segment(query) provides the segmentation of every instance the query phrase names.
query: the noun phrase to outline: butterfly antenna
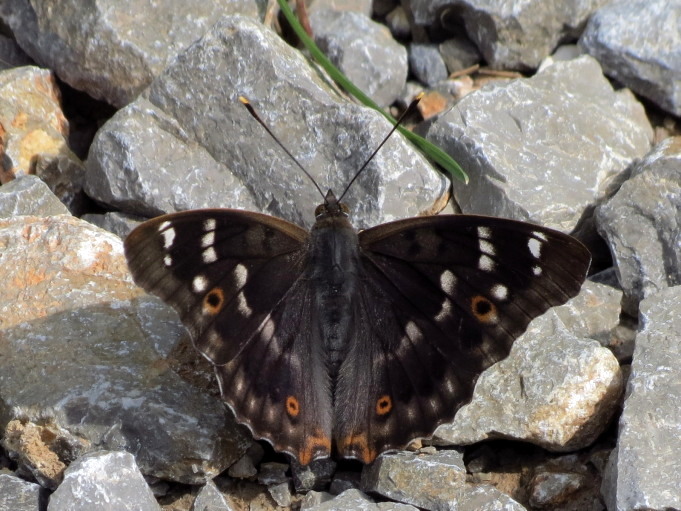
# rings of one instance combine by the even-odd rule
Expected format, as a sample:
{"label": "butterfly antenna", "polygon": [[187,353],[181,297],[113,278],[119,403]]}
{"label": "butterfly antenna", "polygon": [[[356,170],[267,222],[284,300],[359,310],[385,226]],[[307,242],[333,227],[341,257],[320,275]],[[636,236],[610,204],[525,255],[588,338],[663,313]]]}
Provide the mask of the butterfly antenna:
{"label": "butterfly antenna", "polygon": [[390,131],[352,178],[339,198],[337,202],[341,202],[344,197],[354,182],[365,169],[374,157],[395,131],[407,116],[413,113],[424,94],[423,92],[418,94],[408,107],[397,120]]}
{"label": "butterfly antenna", "polygon": [[312,182],[324,199],[325,195],[317,183],[311,175],[289,151],[275,135],[258,115],[250,103],[248,99],[242,96],[239,96],[239,100],[246,108],[251,115],[267,132],[273,139],[295,163]]}

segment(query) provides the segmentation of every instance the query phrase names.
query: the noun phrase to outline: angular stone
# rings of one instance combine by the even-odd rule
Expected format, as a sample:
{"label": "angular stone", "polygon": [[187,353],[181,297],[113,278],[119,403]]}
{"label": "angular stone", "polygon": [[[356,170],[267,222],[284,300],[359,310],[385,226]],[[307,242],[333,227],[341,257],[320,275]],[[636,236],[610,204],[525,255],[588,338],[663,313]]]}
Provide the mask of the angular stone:
{"label": "angular stone", "polygon": [[0,71],[4,70],[33,64],[33,62],[19,46],[14,40],[4,35],[0,34]]}
{"label": "angular stone", "polygon": [[85,455],[73,462],[65,473],[64,481],[51,496],[47,511],[126,511],[160,511],[161,509],[138,468],[131,453],[124,452],[96,451]]}
{"label": "angular stone", "polygon": [[[665,110],[677,116],[681,116],[681,50],[681,3],[666,0],[627,0],[607,3],[593,15],[579,41],[580,46],[599,61],[605,73],[635,92],[649,99]],[[642,36],[654,33],[654,37]]]}
{"label": "angular stone", "polygon": [[415,507],[408,505],[396,503],[382,503],[378,504],[365,494],[356,489],[350,489],[331,499],[310,507],[301,508],[301,510],[310,511],[345,511],[349,510],[358,511],[417,511]]}
{"label": "angular stone", "polygon": [[[21,217],[0,221],[0,280],[6,284],[0,293],[0,309],[3,313],[0,331],[0,424],[6,435],[11,424],[16,432],[13,452],[34,476],[58,483],[60,462],[63,466],[82,453],[101,448],[133,451],[144,473],[186,483],[201,483],[228,467],[244,453],[249,441],[220,401],[200,389],[190,386],[171,370],[166,358],[179,338],[186,335],[175,313],[155,298],[149,297],[133,284],[127,269],[120,238],[66,214],[47,218]],[[33,430],[50,432],[37,435],[44,444],[26,441]],[[54,467],[53,473],[43,474],[43,467]]]}
{"label": "angular stone", "polygon": [[419,81],[428,86],[432,87],[445,80],[448,75],[445,63],[437,45],[433,44],[411,43],[409,47],[409,66],[411,71]]}
{"label": "angular stone", "polygon": [[590,57],[584,56],[572,61],[558,62],[529,79],[517,79],[505,84],[487,86],[464,97],[447,113],[425,126],[427,138],[447,151],[469,174],[470,182],[466,187],[453,182],[454,197],[463,212],[505,217],[534,222],[570,232],[577,224],[586,208],[605,194],[612,179],[649,150],[653,132],[642,107],[627,90],[615,92],[602,74],[597,62]]}
{"label": "angular stone", "polygon": [[[303,57],[269,29],[245,17],[227,17],[173,63],[139,100],[117,113],[97,134],[87,162],[86,189],[89,195],[124,212],[148,216],[185,209],[222,206],[266,212],[303,225],[312,225],[314,208],[321,200],[318,191],[237,100],[239,94],[248,97],[270,128],[317,180],[324,192],[330,187],[339,194],[388,132],[389,123],[372,110],[340,100]],[[358,229],[431,209],[446,195],[449,182],[398,136],[391,137],[347,195],[347,201]]]}
{"label": "angular stone", "polygon": [[102,214],[92,213],[83,214],[80,218],[93,224],[118,236],[123,239],[137,226],[146,219],[143,217],[135,216],[117,212],[107,212]]}
{"label": "angular stone", "polygon": [[229,14],[245,14],[257,17],[257,0],[220,0],[208,2],[186,2],[182,0],[165,1],[159,4],[152,2],[121,2],[114,0],[83,1],[79,0],[56,0],[46,4],[27,0],[6,0],[0,4],[0,16],[11,29],[23,50],[38,62],[54,71],[63,81],[93,97],[120,107],[132,101],[177,55],[205,33],[220,17]]}
{"label": "angular stone", "polygon": [[235,508],[228,503],[213,481],[208,481],[198,492],[196,497],[192,505],[191,511],[235,511]]}
{"label": "angular stone", "polygon": [[372,0],[315,0],[309,8],[310,15],[318,9],[330,9],[339,12],[355,12],[370,17],[372,12]]}
{"label": "angular stone", "polygon": [[467,68],[479,62],[481,57],[477,49],[467,38],[460,37],[456,37],[447,40],[439,44],[439,51],[449,73],[453,73]]}
{"label": "angular stone", "polygon": [[667,287],[681,284],[681,177],[681,137],[671,137],[664,140],[633,168],[630,178],[624,182],[614,197],[597,209],[596,216],[598,230],[609,244],[617,270],[619,281],[627,297],[637,302]]}
{"label": "angular stone", "polygon": [[15,179],[0,187],[0,218],[9,218],[21,215],[50,216],[70,213],[64,204],[57,198],[40,178],[32,175],[20,175]]}
{"label": "angular stone", "polygon": [[681,301],[681,285],[661,290],[640,303],[640,331],[637,337],[624,407],[620,420],[617,446],[610,456],[602,489],[608,510],[628,510],[635,509],[658,510],[681,509],[681,456],[681,446],[679,404],[681,400]]}
{"label": "angular stone", "polygon": [[0,509],[8,511],[38,511],[44,508],[45,496],[40,485],[26,481],[22,479],[9,474],[0,474]]}
{"label": "angular stone", "polygon": [[479,486],[466,483],[466,471],[461,453],[452,450],[439,452],[432,455],[420,455],[404,452],[382,455],[372,464],[364,467],[362,474],[362,485],[365,491],[376,493],[396,501],[414,505],[424,509],[436,511],[444,510],[481,511],[489,510],[518,511],[525,510],[521,505],[495,488],[484,485]]}
{"label": "angular stone", "polygon": [[394,40],[386,27],[373,21],[367,16],[356,12],[325,9],[315,9],[309,17],[317,45],[338,68],[359,88],[381,106],[387,106],[394,102],[400,93],[406,82],[408,70],[406,49]]}
{"label": "angular stone", "polygon": [[467,445],[487,439],[500,438],[511,438],[532,443],[554,452],[565,452],[589,446],[608,425],[618,406],[623,384],[619,363],[608,349],[602,347],[595,341],[580,339],[568,332],[552,310],[531,323],[526,333],[515,342],[508,358],[494,365],[481,375],[476,385],[472,401],[460,409],[451,424],[444,424],[435,431],[434,439],[440,444]]}
{"label": "angular stone", "polygon": [[501,2],[497,0],[411,0],[415,23],[429,25],[438,17],[450,17],[459,18],[464,25],[470,39],[475,43],[489,65],[498,69],[535,69],[543,59],[553,51],[560,41],[578,38],[592,12],[610,0],[588,0],[577,2],[566,2],[562,0],[526,0],[519,2]]}

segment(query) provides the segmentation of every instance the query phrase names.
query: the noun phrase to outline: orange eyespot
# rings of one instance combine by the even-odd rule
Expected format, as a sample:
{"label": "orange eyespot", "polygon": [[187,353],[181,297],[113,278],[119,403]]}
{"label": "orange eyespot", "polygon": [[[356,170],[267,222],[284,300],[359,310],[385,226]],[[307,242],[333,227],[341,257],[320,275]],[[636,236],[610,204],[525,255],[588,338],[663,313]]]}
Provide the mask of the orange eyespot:
{"label": "orange eyespot", "polygon": [[288,396],[286,400],[286,410],[289,416],[293,417],[297,417],[300,411],[299,401],[293,396]]}
{"label": "orange eyespot", "polygon": [[213,315],[217,314],[222,308],[224,304],[224,293],[221,287],[213,287],[205,296],[203,300],[203,308],[204,312],[208,314]]}
{"label": "orange eyespot", "polygon": [[393,404],[390,395],[383,395],[377,400],[376,405],[376,413],[381,416],[389,413],[392,409]]}
{"label": "orange eyespot", "polygon": [[476,295],[471,300],[471,311],[478,321],[485,323],[489,323],[497,321],[497,310],[495,305],[485,297],[480,295]]}

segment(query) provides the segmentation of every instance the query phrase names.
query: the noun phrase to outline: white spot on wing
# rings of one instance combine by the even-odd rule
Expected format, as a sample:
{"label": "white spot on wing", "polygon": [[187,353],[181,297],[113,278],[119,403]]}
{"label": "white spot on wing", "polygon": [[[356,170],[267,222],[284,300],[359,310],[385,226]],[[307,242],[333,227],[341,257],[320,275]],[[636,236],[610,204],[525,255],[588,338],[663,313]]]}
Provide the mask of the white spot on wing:
{"label": "white spot on wing", "polygon": [[233,272],[235,279],[235,283],[238,289],[243,288],[246,283],[248,275],[248,270],[246,266],[242,264],[238,264],[235,268]]}
{"label": "white spot on wing", "polygon": [[159,225],[158,230],[159,233],[162,232],[171,226],[171,223],[168,221],[164,221]]}
{"label": "white spot on wing", "polygon": [[479,269],[484,271],[489,272],[493,271],[494,267],[494,261],[488,256],[484,254],[480,257],[478,264]]}
{"label": "white spot on wing", "polygon": [[412,321],[409,321],[406,326],[405,329],[407,335],[409,339],[413,340],[418,339],[421,337],[421,332],[417,325]]}
{"label": "white spot on wing", "polygon": [[508,296],[508,288],[505,286],[501,284],[497,284],[492,288],[491,293],[495,298],[501,301],[507,300]]}
{"label": "white spot on wing", "polygon": [[535,259],[540,259],[541,253],[541,248],[542,244],[539,240],[534,238],[530,238],[528,241],[528,247],[532,255]]}
{"label": "white spot on wing", "polygon": [[216,220],[212,218],[209,218],[204,220],[203,227],[205,232],[210,232],[215,230],[216,226]]}
{"label": "white spot on wing", "polygon": [[245,296],[243,292],[238,293],[236,298],[237,300],[237,308],[240,314],[246,317],[250,316],[252,314],[252,310],[248,304]]}
{"label": "white spot on wing", "polygon": [[215,262],[217,260],[217,256],[216,252],[213,247],[209,247],[204,250],[202,254],[202,258],[203,262],[207,264]]}
{"label": "white spot on wing", "polygon": [[533,273],[535,276],[539,276],[541,275],[543,270],[542,269],[540,266],[534,266],[532,269]]}
{"label": "white spot on wing", "polygon": [[453,295],[455,290],[456,282],[456,278],[453,273],[449,270],[445,270],[440,276],[440,286],[443,292],[448,295]]}
{"label": "white spot on wing", "polygon": [[442,307],[439,313],[435,317],[436,322],[441,322],[447,318],[451,315],[452,305],[451,301],[448,299],[446,297],[442,304]]}
{"label": "white spot on wing", "polygon": [[202,293],[207,289],[208,285],[208,281],[205,276],[201,275],[197,275],[192,282],[192,289],[197,293]]}
{"label": "white spot on wing", "polygon": [[168,267],[172,266],[172,258],[170,255],[166,254],[163,259],[164,264],[167,268]]}
{"label": "white spot on wing", "polygon": [[478,237],[482,239],[490,239],[491,237],[491,229],[488,227],[487,227],[482,226],[478,227]]}
{"label": "white spot on wing", "polygon": [[[175,236],[175,230],[171,227],[168,228],[160,232],[163,238],[164,242],[164,248],[167,249],[171,247],[173,243]],[[163,224],[167,223],[169,222],[163,222],[165,223]]]}
{"label": "white spot on wing", "polygon": [[210,231],[202,236],[201,241],[201,246],[205,248],[205,247],[209,247],[213,245],[215,240],[215,233],[214,231]]}
{"label": "white spot on wing", "polygon": [[492,256],[495,255],[495,249],[492,243],[483,239],[479,239],[479,248],[481,252]]}

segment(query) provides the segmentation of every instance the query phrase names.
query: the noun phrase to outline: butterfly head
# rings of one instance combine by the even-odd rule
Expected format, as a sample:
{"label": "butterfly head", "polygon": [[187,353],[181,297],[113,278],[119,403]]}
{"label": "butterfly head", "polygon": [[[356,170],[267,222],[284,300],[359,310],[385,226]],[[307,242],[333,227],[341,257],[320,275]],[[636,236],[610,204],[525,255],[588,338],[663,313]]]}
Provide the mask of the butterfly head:
{"label": "butterfly head", "polygon": [[315,210],[315,217],[317,221],[331,217],[349,217],[349,208],[338,200],[333,192],[329,189],[324,199],[324,203],[319,205]]}

